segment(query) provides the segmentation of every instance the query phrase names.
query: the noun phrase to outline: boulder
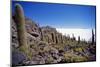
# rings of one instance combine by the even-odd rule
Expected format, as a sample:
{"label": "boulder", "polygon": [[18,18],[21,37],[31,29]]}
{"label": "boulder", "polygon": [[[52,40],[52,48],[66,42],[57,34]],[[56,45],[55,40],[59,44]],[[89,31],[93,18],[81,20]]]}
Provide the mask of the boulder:
{"label": "boulder", "polygon": [[12,54],[12,65],[22,65],[24,60],[27,60],[27,56],[23,53],[19,51],[13,51]]}

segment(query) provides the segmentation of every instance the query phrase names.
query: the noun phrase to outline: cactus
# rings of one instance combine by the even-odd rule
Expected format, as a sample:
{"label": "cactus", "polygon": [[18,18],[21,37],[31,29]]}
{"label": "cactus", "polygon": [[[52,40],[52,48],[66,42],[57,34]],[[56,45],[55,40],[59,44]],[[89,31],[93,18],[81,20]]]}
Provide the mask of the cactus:
{"label": "cactus", "polygon": [[43,42],[43,33],[41,28],[39,28],[39,30],[41,35],[41,39]]}
{"label": "cactus", "polygon": [[54,39],[54,34],[52,32],[51,34],[53,42],[55,42]]}
{"label": "cactus", "polygon": [[56,34],[56,44],[58,44],[58,38]]}
{"label": "cactus", "polygon": [[78,45],[80,42],[80,36],[78,36]]}
{"label": "cactus", "polygon": [[61,42],[63,45],[63,35],[61,35]]}
{"label": "cactus", "polygon": [[15,19],[17,26],[18,35],[19,43],[19,50],[23,52],[27,55],[29,56],[29,46],[27,44],[26,29],[25,28],[25,20],[24,13],[23,9],[20,4],[16,4],[15,7]]}
{"label": "cactus", "polygon": [[75,36],[73,35],[75,34],[72,34],[73,40],[76,40]]}
{"label": "cactus", "polygon": [[92,46],[94,43],[94,32],[92,28]]}

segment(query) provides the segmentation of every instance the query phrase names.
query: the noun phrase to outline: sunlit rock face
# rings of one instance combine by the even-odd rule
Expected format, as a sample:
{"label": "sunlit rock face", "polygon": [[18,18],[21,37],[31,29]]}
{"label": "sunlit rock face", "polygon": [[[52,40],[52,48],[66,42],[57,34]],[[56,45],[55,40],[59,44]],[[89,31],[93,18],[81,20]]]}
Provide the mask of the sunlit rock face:
{"label": "sunlit rock face", "polygon": [[25,19],[26,23],[26,27],[27,33],[31,34],[33,36],[39,40],[40,40],[41,36],[40,34],[39,25],[35,23],[35,22],[30,19],[27,18]]}

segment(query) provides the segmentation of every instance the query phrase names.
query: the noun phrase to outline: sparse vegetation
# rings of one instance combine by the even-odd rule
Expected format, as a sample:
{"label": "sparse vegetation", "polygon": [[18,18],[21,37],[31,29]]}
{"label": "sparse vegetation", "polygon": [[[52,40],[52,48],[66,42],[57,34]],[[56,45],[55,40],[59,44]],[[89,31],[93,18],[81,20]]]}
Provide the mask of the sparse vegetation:
{"label": "sparse vegetation", "polygon": [[[15,14],[12,23],[16,23],[16,25],[11,25],[13,26],[17,26],[17,31],[11,31],[13,32],[12,35],[13,36],[13,35],[18,36],[18,39],[15,40],[18,41],[19,46],[17,48],[12,46],[13,50],[13,52],[16,50],[20,52],[23,52],[26,56],[28,59],[18,61],[13,59],[12,60],[17,62],[17,64],[16,63],[12,65],[20,65],[26,64],[25,65],[39,64],[56,63],[60,63],[64,62],[65,63],[72,62],[76,62],[91,61],[91,60],[93,61],[97,60],[95,59],[96,57],[96,43],[94,37],[94,32],[92,29],[92,41],[89,42],[85,41],[81,41],[80,38],[81,38],[79,35],[78,40],[78,42],[76,39],[73,33],[73,38],[70,38],[70,36],[66,36],[61,34],[62,33],[57,32],[56,29],[49,26],[44,27],[40,27],[35,23],[31,23],[31,20],[28,19],[28,21],[24,18],[24,14],[21,6],[20,5],[16,5],[15,10]],[[17,53],[19,54],[17,58],[19,59],[20,58],[19,56],[23,57],[22,56],[24,55],[19,55],[22,53]],[[13,34],[16,32],[19,34],[17,35]],[[12,43],[14,43],[16,46],[16,44],[12,39]],[[17,37],[15,37],[11,38],[13,39]],[[35,36],[33,35],[31,34],[35,34]],[[15,56],[14,54],[13,56]],[[36,36],[37,35],[39,36]]]}

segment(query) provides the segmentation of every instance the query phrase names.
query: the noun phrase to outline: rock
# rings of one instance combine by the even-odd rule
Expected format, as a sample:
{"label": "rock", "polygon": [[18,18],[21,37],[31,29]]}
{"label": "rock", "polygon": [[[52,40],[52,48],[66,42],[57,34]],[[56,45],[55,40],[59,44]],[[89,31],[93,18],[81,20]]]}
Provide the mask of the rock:
{"label": "rock", "polygon": [[[91,46],[84,47],[84,44],[88,45],[88,43],[82,43],[80,40],[79,44],[76,45],[76,43],[78,43],[74,37],[72,38],[70,38],[70,36],[63,35],[56,30],[56,28],[53,28],[49,26],[45,26],[41,27],[35,22],[28,18],[25,18],[25,22],[23,26],[25,26],[26,33],[25,36],[26,35],[24,39],[26,40],[24,42],[20,41],[21,42],[23,43],[26,42],[28,47],[27,46],[27,51],[23,46],[24,52],[28,53],[28,56],[32,59],[27,59],[27,56],[23,53],[20,51],[17,50],[21,47],[19,45],[19,39],[17,38],[21,37],[22,37],[21,39],[23,40],[24,35],[21,33],[21,36],[18,37],[18,30],[16,23],[18,23],[14,20],[16,19],[14,15],[12,18],[12,28],[11,26],[12,34],[12,43],[11,43],[13,51],[12,54],[12,61],[13,65],[26,65],[43,64],[54,63],[58,63],[73,62],[73,57],[75,62],[76,60],[77,62],[78,58],[88,58],[88,60],[93,61],[96,59],[95,52],[95,46],[96,48],[95,44]],[[83,47],[84,48],[84,52],[83,50],[77,50],[76,52],[75,47],[81,47],[79,48]],[[82,46],[79,45],[83,44],[82,45]],[[19,18],[18,16],[17,19]]]}
{"label": "rock", "polygon": [[23,61],[27,59],[27,56],[23,53],[19,51],[13,51],[12,54],[12,65],[22,65]]}
{"label": "rock", "polygon": [[37,37],[35,38],[39,37],[39,34],[35,32],[31,32],[30,34],[35,37]]}
{"label": "rock", "polygon": [[19,46],[18,38],[17,34],[17,30],[15,21],[12,19],[12,27],[11,25],[12,29],[11,27],[12,35],[12,43],[11,43],[14,48],[18,48]]}
{"label": "rock", "polygon": [[31,62],[29,63],[32,64],[45,64],[45,61],[43,57],[39,55],[37,55],[33,57]]}
{"label": "rock", "polygon": [[26,28],[27,32],[31,34],[33,32],[39,33],[40,35],[39,26],[36,22],[35,22],[28,18],[25,19],[26,23]]}
{"label": "rock", "polygon": [[45,26],[47,27],[41,27],[42,32],[43,36],[42,34],[43,40],[44,41],[45,41],[49,43],[56,43],[56,38],[55,40],[56,35],[56,31],[57,33],[56,29],[49,26]]}
{"label": "rock", "polygon": [[64,48],[65,52],[66,51],[70,50],[70,46],[66,45]]}
{"label": "rock", "polygon": [[57,54],[58,54],[58,50],[54,48],[50,48],[52,49],[49,51],[52,55]]}
{"label": "rock", "polygon": [[27,60],[29,61],[25,61],[24,60],[23,65],[31,65],[38,64],[38,62],[37,61]]}

